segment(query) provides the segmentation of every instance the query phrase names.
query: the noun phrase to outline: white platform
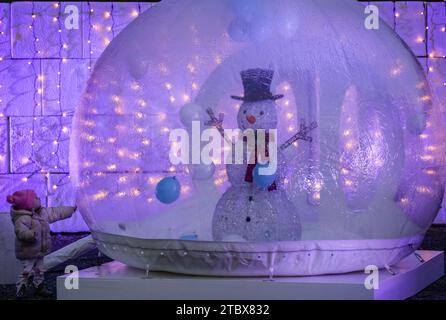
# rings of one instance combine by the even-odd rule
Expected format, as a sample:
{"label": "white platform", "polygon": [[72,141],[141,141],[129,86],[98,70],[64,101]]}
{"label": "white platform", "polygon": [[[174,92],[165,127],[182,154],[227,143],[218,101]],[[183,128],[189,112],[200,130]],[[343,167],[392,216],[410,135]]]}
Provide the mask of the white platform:
{"label": "white platform", "polygon": [[443,276],[444,272],[444,253],[439,251],[417,251],[426,262],[422,263],[413,255],[406,258],[392,268],[397,274],[392,276],[385,270],[379,270],[379,288],[370,290],[365,288],[364,282],[368,274],[360,272],[340,275],[334,275],[307,277],[291,277],[275,278],[271,281],[264,278],[232,278],[188,276],[168,273],[152,272],[147,279],[144,271],[128,267],[118,262],[113,262],[79,271],[79,289],[67,290],[64,285],[66,276],[60,276],[57,280],[57,299],[169,299],[188,300],[203,299],[210,300],[214,299],[229,300],[270,300],[279,299],[283,300],[306,299],[404,299],[412,296]]}

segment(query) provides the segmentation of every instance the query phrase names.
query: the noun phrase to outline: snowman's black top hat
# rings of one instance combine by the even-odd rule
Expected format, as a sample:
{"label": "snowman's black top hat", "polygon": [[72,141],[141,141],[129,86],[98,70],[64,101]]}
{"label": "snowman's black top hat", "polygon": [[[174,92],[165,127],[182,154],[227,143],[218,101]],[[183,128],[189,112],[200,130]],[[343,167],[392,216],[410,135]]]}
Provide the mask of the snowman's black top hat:
{"label": "snowman's black top hat", "polygon": [[258,68],[246,70],[241,72],[241,76],[243,84],[244,90],[244,97],[236,96],[231,96],[231,98],[238,100],[244,100],[242,101],[252,102],[264,100],[276,100],[281,98],[285,95],[280,94],[274,95],[271,92],[270,88],[274,72],[273,70],[263,69]]}

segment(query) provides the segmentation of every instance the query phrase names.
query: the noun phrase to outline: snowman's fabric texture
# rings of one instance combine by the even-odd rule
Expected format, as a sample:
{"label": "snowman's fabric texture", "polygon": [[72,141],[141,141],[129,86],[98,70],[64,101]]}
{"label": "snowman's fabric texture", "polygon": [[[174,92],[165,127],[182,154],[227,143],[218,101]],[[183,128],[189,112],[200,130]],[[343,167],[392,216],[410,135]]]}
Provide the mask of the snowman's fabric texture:
{"label": "snowman's fabric texture", "polygon": [[[231,241],[231,239],[235,239],[247,241],[265,241],[298,240],[301,238],[301,228],[299,215],[297,209],[287,197],[283,188],[283,168],[278,169],[277,190],[266,190],[258,188],[254,183],[246,182],[244,178],[247,170],[247,165],[227,165],[227,171],[229,179],[232,185],[228,189],[222,196],[218,202],[213,217],[213,238],[217,241]],[[278,167],[283,167],[284,163],[279,160]]]}
{"label": "snowman's fabric texture", "polygon": [[[273,74],[272,70],[256,68],[242,71],[241,76],[245,92],[243,97],[232,96],[232,98],[244,101],[239,110],[237,118],[239,128],[243,130],[254,129],[256,146],[254,152],[254,161],[249,164],[244,154],[243,164],[231,164],[226,166],[226,171],[231,185],[223,195],[217,204],[213,218],[213,239],[219,241],[266,241],[297,240],[301,239],[301,226],[297,209],[287,197],[282,187],[283,183],[283,173],[286,166],[282,154],[278,154],[277,179],[268,189],[262,189],[256,186],[253,182],[252,172],[258,160],[257,140],[257,130],[268,130],[277,128],[277,114],[275,100],[283,97],[283,95],[273,95],[270,90]],[[265,134],[265,155],[269,157],[269,135]],[[244,145],[244,150],[248,150],[247,141],[243,141]]]}

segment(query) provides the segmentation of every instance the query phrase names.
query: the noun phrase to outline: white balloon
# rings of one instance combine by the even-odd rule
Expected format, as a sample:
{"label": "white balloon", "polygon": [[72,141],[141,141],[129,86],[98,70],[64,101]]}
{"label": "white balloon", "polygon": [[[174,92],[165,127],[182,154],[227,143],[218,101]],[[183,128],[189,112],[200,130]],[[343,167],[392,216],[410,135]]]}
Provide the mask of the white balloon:
{"label": "white balloon", "polygon": [[136,80],[138,80],[142,78],[146,73],[148,69],[149,63],[146,59],[140,57],[144,55],[139,56],[135,54],[127,56],[127,62],[128,70],[131,76]]}
{"label": "white balloon", "polygon": [[230,24],[228,28],[228,33],[233,40],[238,42],[242,42],[250,40],[249,39],[249,37],[250,23],[244,19],[240,18],[235,18]]}
{"label": "white balloon", "polygon": [[193,177],[194,180],[206,180],[212,178],[215,172],[215,167],[214,163],[212,163],[208,165],[204,164],[201,164],[193,165],[192,169]]}
{"label": "white balloon", "polygon": [[260,18],[255,20],[251,22],[249,33],[250,33],[250,39],[255,42],[259,42],[267,40],[272,34],[272,25],[271,21],[267,18],[266,17],[264,18]]}
{"label": "white balloon", "polygon": [[192,103],[191,103],[184,105],[180,110],[180,119],[183,125],[187,127],[191,127],[192,121],[198,121],[202,122],[205,118],[204,117],[204,109],[200,106],[196,104]]}
{"label": "white balloon", "polygon": [[292,38],[296,33],[298,29],[298,23],[296,18],[292,17],[283,17],[282,19],[278,19],[276,23],[276,27],[278,30],[280,35],[284,37],[286,39]]}

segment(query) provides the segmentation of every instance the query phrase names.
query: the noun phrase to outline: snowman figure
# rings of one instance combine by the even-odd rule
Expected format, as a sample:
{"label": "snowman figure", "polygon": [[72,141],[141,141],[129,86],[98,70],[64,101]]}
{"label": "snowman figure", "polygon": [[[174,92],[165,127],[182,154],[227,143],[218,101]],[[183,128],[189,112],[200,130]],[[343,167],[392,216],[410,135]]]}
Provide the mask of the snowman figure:
{"label": "snowman figure", "polygon": [[[213,237],[215,241],[285,241],[299,240],[301,236],[301,226],[298,211],[292,202],[287,198],[284,188],[285,171],[286,165],[282,151],[299,139],[311,142],[311,138],[307,136],[308,132],[317,126],[314,122],[309,128],[302,124],[299,132],[285,142],[277,151],[277,168],[274,182],[267,188],[260,188],[253,181],[253,171],[259,160],[257,148],[254,152],[255,161],[247,161],[247,143],[244,139],[244,156],[242,164],[226,164],[226,170],[228,178],[231,185],[219,200],[214,211],[212,227]],[[237,117],[238,126],[242,130],[253,129],[257,145],[257,134],[259,129],[265,130],[265,135],[260,136],[265,139],[264,148],[264,154],[268,156],[269,137],[268,130],[277,128],[277,107],[275,100],[282,98],[281,94],[273,95],[270,90],[273,74],[273,70],[257,69],[251,69],[240,72],[245,92],[243,97],[232,96],[233,99],[242,100]],[[223,122],[222,114],[217,120],[211,109],[206,109],[211,119],[208,124],[216,127],[224,137]]]}

